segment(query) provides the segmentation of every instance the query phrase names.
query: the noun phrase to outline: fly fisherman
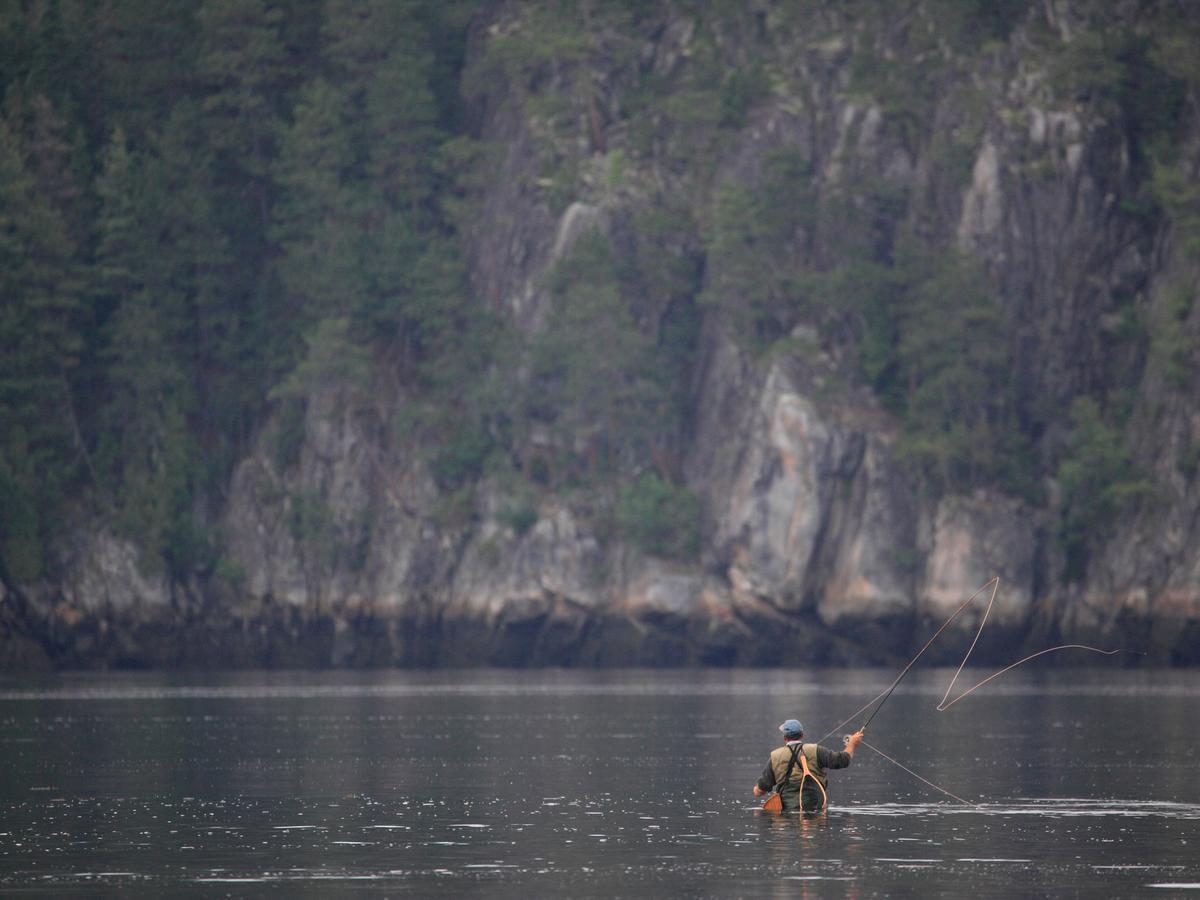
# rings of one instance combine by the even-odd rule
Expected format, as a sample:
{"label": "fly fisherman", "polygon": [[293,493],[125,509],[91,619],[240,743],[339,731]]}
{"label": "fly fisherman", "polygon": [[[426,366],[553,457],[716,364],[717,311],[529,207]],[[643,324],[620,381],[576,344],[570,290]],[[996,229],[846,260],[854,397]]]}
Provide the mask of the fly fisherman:
{"label": "fly fisherman", "polygon": [[827,770],[849,767],[856,748],[864,736],[861,730],[849,736],[843,751],[834,751],[814,743],[803,743],[803,726],[797,719],[789,719],[779,726],[786,743],[773,751],[762,774],[753,788],[754,796],[759,797],[769,792],[777,785],[781,785],[779,792],[784,811],[800,808],[805,812],[822,812],[827,806]]}

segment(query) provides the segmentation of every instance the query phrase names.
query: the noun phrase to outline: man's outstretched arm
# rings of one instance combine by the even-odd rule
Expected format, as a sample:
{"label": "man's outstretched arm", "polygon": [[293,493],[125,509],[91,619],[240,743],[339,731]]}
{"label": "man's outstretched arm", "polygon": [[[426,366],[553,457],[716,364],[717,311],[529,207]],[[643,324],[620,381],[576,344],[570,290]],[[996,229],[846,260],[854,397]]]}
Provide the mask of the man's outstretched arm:
{"label": "man's outstretched arm", "polygon": [[774,772],[769,760],[762,774],[754,786],[753,791],[755,798],[770,791],[774,785]]}
{"label": "man's outstretched arm", "polygon": [[825,769],[837,769],[844,768],[850,765],[856,749],[863,738],[863,733],[861,730],[849,736],[843,751],[835,751],[819,746],[817,752],[819,761]]}

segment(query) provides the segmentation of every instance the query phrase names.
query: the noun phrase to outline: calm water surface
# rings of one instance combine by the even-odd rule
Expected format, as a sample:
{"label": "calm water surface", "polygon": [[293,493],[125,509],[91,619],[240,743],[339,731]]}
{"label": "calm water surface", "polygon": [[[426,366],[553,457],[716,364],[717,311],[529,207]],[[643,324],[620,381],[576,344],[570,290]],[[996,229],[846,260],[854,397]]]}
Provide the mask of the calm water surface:
{"label": "calm water surface", "polygon": [[0,681],[0,894],[38,893],[57,896],[603,896],[610,897],[1200,896],[1200,672],[1035,669],[1031,666],[992,683],[943,714],[935,710],[952,672],[915,669],[870,726],[871,745],[971,805],[941,794],[864,746],[849,770],[831,773],[831,812],[820,818],[762,815],[749,792],[787,716],[797,716],[819,738],[886,686],[895,673],[879,671],[517,671],[74,675]]}

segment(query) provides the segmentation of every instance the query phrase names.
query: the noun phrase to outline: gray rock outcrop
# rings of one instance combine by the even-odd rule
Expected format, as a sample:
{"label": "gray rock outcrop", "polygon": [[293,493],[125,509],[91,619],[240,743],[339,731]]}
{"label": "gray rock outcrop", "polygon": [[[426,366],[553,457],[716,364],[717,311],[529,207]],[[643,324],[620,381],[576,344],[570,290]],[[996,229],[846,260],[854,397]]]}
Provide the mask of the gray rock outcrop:
{"label": "gray rock outcrop", "polygon": [[[642,665],[890,662],[911,652],[970,595],[997,575],[1001,579],[980,658],[1005,660],[1060,639],[1136,647],[1158,662],[1200,662],[1200,485],[1174,461],[1200,442],[1200,412],[1147,367],[1130,389],[1140,399],[1134,456],[1165,487],[1113,526],[1083,572],[1069,579],[1052,540],[1057,486],[1048,478],[1042,500],[1007,495],[992,487],[967,493],[925,491],[897,450],[900,422],[850,371],[846,351],[814,322],[799,325],[785,351],[756,356],[715,305],[705,308],[694,368],[680,480],[702,500],[701,551],[690,561],[659,559],[622,542],[567,493],[536,495],[525,523],[505,520],[501,486],[485,472],[466,501],[438,485],[418,447],[396,428],[408,400],[382,367],[365,396],[332,386],[307,396],[299,459],[286,470],[271,455],[270,422],[233,474],[218,524],[227,550],[228,570],[181,586],[142,570],[137,549],[97,526],[69,543],[61,582],[30,588],[28,610],[1,623],[10,667],[35,659],[73,665]],[[709,179],[689,185],[711,193],[714,180],[756,184],[772,151],[800,147],[818,200],[831,202],[846,179],[876,178],[908,197],[910,225],[937,233],[981,261],[1007,309],[1019,322],[1013,378],[1050,413],[1044,446],[1061,446],[1070,398],[1104,378],[1114,298],[1136,295],[1153,311],[1171,278],[1196,281],[1196,272],[1165,232],[1149,230],[1121,207],[1134,193],[1128,159],[1095,109],[1051,102],[1016,36],[977,77],[970,100],[988,110],[966,129],[961,97],[932,101],[919,123],[940,139],[923,141],[851,89],[845,40],[796,41],[772,72],[773,85],[726,141],[714,145]],[[656,150],[629,151],[628,123],[569,151],[600,172],[618,150],[631,170],[624,189],[582,176],[575,196],[555,211],[538,184],[539,155],[547,151],[525,87],[497,82],[482,94],[473,113],[479,138],[503,150],[465,241],[471,281],[488,306],[527,336],[545,327],[547,273],[589,229],[611,234],[648,203],[649,184],[672,192],[682,183]],[[618,106],[632,66],[671,82],[696,39],[688,16],[673,12],[634,62],[547,74],[537,90],[570,93],[584,80],[599,102]],[[520,27],[522,4],[500,2],[473,31],[470,53],[483,53],[490,35]],[[967,158],[959,182],[948,187],[934,148],[954,147]],[[797,258],[814,264],[828,235],[797,236]],[[977,627],[987,593],[959,619],[958,638]],[[1194,338],[1200,330],[1195,310],[1181,326]],[[715,262],[699,290],[714,289]]]}

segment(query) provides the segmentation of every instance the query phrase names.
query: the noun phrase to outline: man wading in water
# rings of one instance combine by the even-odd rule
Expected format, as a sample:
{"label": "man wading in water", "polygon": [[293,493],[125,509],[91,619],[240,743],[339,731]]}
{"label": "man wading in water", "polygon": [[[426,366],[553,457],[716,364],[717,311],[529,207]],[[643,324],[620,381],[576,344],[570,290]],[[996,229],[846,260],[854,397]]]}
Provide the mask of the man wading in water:
{"label": "man wading in water", "polygon": [[785,737],[785,745],[772,751],[768,763],[753,790],[755,798],[770,792],[777,784],[784,811],[800,808],[805,812],[822,812],[827,806],[827,781],[826,770],[849,767],[855,750],[864,735],[861,730],[849,736],[844,751],[833,751],[814,743],[802,743],[803,727],[797,719],[789,719],[778,727]]}

